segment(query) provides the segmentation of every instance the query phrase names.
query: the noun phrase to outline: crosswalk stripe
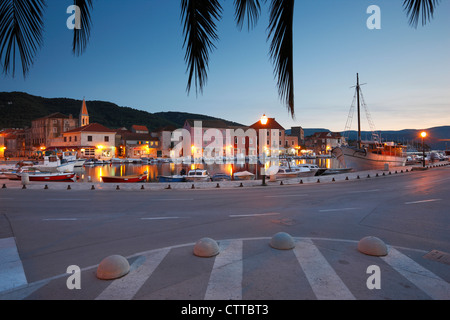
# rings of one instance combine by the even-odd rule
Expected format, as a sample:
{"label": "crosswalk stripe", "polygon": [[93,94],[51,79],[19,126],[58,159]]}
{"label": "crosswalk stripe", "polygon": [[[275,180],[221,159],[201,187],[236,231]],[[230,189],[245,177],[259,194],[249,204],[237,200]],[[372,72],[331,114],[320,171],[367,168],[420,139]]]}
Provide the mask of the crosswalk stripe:
{"label": "crosswalk stripe", "polygon": [[27,280],[24,271],[22,263],[17,250],[16,243],[14,238],[5,238],[0,240],[0,292],[27,284]]}
{"label": "crosswalk stripe", "polygon": [[399,273],[406,278],[429,296],[435,300],[446,300],[450,299],[450,284],[433,273],[420,265],[410,258],[391,247],[389,250],[388,255],[381,258]]}
{"label": "crosswalk stripe", "polygon": [[295,248],[293,249],[296,257],[306,275],[314,293],[319,300],[354,300],[355,298],[330,265],[312,241],[308,239],[304,239],[297,242]]}
{"label": "crosswalk stripe", "polygon": [[224,241],[219,243],[220,254],[215,259],[214,265],[210,277],[204,300],[242,300],[243,257],[243,242],[240,240],[234,240],[232,241]]}
{"label": "crosswalk stripe", "polygon": [[164,249],[149,254],[145,256],[145,261],[134,270],[133,264],[130,268],[132,269],[129,274],[119,279],[113,281],[95,300],[131,300],[138,291],[166,256],[170,249]]}

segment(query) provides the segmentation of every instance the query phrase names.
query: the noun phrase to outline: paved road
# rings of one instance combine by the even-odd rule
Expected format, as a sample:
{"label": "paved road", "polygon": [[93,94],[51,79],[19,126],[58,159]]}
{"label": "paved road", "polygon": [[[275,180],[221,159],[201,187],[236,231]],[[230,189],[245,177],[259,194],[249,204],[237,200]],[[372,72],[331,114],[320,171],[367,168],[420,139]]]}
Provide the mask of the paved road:
{"label": "paved road", "polygon": [[[421,172],[413,172],[347,181],[299,185],[201,190],[129,191],[100,191],[0,189],[0,242],[2,279],[0,283],[0,299],[29,299],[34,300],[69,299],[98,300],[102,299],[235,300],[384,299],[450,300],[450,234],[449,199],[450,167],[440,167]],[[114,281],[98,280],[94,274],[101,259],[117,253],[127,258],[131,266],[129,275]],[[366,256],[357,250],[358,241],[367,236],[377,236],[389,246],[389,254],[384,257]],[[216,257],[202,258],[193,255],[193,245],[204,236],[216,240],[221,250]],[[290,250],[276,250],[268,244],[277,232],[286,232],[294,238],[296,246]],[[74,264],[81,268],[81,289],[69,290],[67,268]],[[380,288],[368,289],[368,282],[376,283],[378,273]]]}

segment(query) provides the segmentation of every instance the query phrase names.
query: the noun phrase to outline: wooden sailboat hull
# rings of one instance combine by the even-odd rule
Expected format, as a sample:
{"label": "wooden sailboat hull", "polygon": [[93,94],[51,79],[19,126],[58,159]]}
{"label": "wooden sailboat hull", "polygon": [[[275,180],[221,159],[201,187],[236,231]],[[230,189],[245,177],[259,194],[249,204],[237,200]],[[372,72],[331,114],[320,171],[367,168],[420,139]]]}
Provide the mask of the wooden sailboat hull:
{"label": "wooden sailboat hull", "polygon": [[406,162],[406,157],[388,155],[371,153],[361,149],[354,148],[347,146],[341,146],[333,149],[332,153],[339,161],[344,168],[351,168],[357,171],[368,170],[384,170],[386,166],[391,167],[398,167],[405,166]]}

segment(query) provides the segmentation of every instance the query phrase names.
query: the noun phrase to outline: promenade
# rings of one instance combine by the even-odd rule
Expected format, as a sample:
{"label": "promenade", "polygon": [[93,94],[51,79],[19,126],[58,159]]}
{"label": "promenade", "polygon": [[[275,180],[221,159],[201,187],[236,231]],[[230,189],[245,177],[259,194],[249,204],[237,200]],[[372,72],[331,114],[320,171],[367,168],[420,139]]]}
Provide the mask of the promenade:
{"label": "promenade", "polygon": [[[0,191],[0,250],[5,254],[0,262],[0,300],[178,300],[177,308],[169,311],[178,316],[189,306],[203,306],[201,301],[212,300],[216,301],[244,300],[251,304],[260,301],[269,305],[274,300],[450,300],[450,220],[448,216],[450,181],[450,168],[447,162],[434,164],[425,170],[409,166],[382,171],[368,171],[318,177],[270,182],[268,178],[266,187],[259,181],[223,182],[195,183],[181,183],[168,185],[154,183],[134,184],[50,183],[32,183],[23,188],[21,181],[8,181]],[[101,280],[96,277],[97,268],[104,257],[120,255],[130,263],[129,274],[115,280]],[[388,248],[387,256],[373,256],[361,253],[358,249],[359,242],[366,237],[378,237]],[[199,257],[193,254],[194,245],[204,237],[217,241],[220,253],[211,257]],[[269,244],[280,231],[290,235],[295,246],[288,250],[278,250]],[[69,289],[67,268],[74,265],[80,267],[81,289]],[[371,287],[369,283],[373,266],[379,268],[380,288]]]}

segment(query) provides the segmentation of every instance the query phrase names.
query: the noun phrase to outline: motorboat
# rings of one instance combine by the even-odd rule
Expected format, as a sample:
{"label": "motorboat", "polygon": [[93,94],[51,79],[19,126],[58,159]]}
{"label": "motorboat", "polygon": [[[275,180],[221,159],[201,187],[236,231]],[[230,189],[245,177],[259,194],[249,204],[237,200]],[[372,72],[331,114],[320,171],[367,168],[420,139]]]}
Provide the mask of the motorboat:
{"label": "motorboat", "polygon": [[304,164],[298,164],[293,166],[292,168],[307,168],[314,173],[313,175],[318,176],[324,173],[327,169],[328,168],[322,168],[320,167],[316,164],[306,163],[302,163]]}
{"label": "motorboat", "polygon": [[275,174],[277,179],[282,178],[297,178],[299,175],[301,171],[299,170],[295,170],[291,168],[281,167],[279,167],[278,172]]}
{"label": "motorboat", "polygon": [[44,157],[44,163],[42,164],[34,165],[34,167],[41,171],[46,172],[73,172],[74,170],[74,163],[70,163],[67,159],[61,159],[56,155],[50,155]]}
{"label": "motorboat", "polygon": [[101,176],[102,181],[105,183],[131,183],[144,182],[147,178],[147,174],[143,174],[139,175],[135,175],[119,176]]}
{"label": "motorboat", "polygon": [[212,181],[229,181],[231,180],[231,176],[225,173],[215,173],[211,178]]}
{"label": "motorboat", "polygon": [[66,159],[69,163],[73,163],[75,168],[79,167],[83,167],[84,164],[86,160],[77,157],[77,153],[74,151],[68,151],[62,153],[62,159]]}
{"label": "motorboat", "polygon": [[24,168],[20,170],[16,174],[19,179],[18,180],[22,179],[25,174],[28,175],[29,181],[50,182],[72,181],[76,181],[76,174],[72,172],[44,172],[39,170],[35,168],[30,167],[28,168]]}
{"label": "motorboat", "polygon": [[159,183],[160,182],[185,182],[186,180],[186,176],[184,175],[161,175],[157,177]]}
{"label": "motorboat", "polygon": [[234,180],[254,180],[255,178],[255,174],[252,173],[247,171],[239,171],[241,172],[236,172],[233,174]]}
{"label": "motorboat", "polygon": [[207,170],[201,169],[195,169],[189,171],[186,177],[186,181],[193,182],[197,182],[202,181],[200,182],[210,181],[210,176]]}

